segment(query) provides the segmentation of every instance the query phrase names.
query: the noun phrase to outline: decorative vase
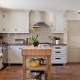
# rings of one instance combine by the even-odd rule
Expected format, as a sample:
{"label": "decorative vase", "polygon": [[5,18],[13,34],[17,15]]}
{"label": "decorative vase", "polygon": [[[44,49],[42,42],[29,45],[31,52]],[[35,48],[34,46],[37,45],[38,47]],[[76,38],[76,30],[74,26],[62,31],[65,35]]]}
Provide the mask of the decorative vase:
{"label": "decorative vase", "polygon": [[39,44],[39,42],[33,42],[34,47],[38,46]]}
{"label": "decorative vase", "polygon": [[56,40],[56,44],[59,44],[59,40]]}

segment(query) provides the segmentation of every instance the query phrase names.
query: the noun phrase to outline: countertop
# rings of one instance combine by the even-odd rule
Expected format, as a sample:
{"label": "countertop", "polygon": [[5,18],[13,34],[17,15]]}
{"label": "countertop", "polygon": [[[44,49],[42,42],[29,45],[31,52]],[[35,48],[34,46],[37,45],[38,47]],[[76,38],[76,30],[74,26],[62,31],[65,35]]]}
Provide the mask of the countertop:
{"label": "countertop", "polygon": [[[29,46],[33,44],[29,44],[17,43],[11,43],[7,44],[0,44],[0,46]],[[42,44],[49,44],[51,46],[66,46],[67,44],[60,43],[60,44],[48,43],[39,43]]]}
{"label": "countertop", "polygon": [[22,49],[22,54],[23,56],[30,55],[51,55],[51,47],[49,46],[37,47],[31,46],[27,46],[27,47]]}

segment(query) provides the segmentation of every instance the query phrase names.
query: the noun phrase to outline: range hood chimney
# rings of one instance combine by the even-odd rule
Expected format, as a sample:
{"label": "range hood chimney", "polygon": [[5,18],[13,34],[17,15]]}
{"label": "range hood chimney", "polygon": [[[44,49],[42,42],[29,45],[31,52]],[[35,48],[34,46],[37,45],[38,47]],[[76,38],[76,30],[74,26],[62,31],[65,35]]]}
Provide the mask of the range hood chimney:
{"label": "range hood chimney", "polygon": [[37,11],[36,14],[37,23],[34,24],[33,27],[49,27],[44,21],[44,11]]}

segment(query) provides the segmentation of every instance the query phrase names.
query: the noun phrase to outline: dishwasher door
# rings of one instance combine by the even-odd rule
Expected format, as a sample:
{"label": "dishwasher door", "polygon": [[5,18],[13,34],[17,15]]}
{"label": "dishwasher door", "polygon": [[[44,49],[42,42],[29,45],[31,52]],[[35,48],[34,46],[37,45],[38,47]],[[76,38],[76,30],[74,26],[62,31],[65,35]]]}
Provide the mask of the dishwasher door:
{"label": "dishwasher door", "polygon": [[8,55],[7,50],[7,46],[2,46],[2,49],[3,59],[2,63],[3,61],[3,65],[8,64]]}

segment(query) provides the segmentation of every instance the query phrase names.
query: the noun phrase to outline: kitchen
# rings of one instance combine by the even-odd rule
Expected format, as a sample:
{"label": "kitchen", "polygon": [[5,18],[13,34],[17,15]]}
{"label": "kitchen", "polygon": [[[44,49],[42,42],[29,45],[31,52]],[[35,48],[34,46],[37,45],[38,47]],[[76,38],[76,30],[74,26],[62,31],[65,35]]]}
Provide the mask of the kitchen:
{"label": "kitchen", "polygon": [[[51,37],[54,36],[59,35],[61,39],[60,41],[61,45],[62,43],[67,44],[66,46],[68,47],[69,53],[68,52],[67,50],[66,54],[67,52],[66,58],[67,56],[67,62],[66,60],[67,64],[69,62],[78,62],[80,61],[79,58],[79,50],[78,41],[75,41],[75,45],[76,44],[76,42],[78,47],[75,46],[74,48],[72,44],[70,46],[69,44],[72,42],[68,40],[73,40],[75,38],[75,34],[77,38],[79,37],[79,32],[77,35],[76,32],[77,32],[75,28],[74,31],[72,32],[76,31],[75,32],[74,36],[72,33],[71,36],[67,36],[69,35],[68,33],[68,29],[67,24],[68,26],[67,20],[80,20],[80,17],[78,13],[76,12],[78,11],[74,11],[67,9],[69,10],[65,10],[59,11],[61,10],[57,11],[59,10],[55,11],[54,10],[52,11],[49,10],[45,11],[43,9],[44,13],[43,15],[42,13],[42,16],[45,15],[44,18],[44,22],[48,23],[46,24],[49,25],[49,28],[41,27],[43,28],[38,28],[36,29],[40,30],[39,37],[39,42],[44,43],[51,43],[51,39],[48,37],[51,36]],[[36,16],[36,14],[37,10],[32,10],[31,8],[29,12],[29,9],[28,11],[22,10],[23,11],[19,10],[18,11],[14,10],[15,11],[1,9],[1,15],[4,15],[2,16],[0,16],[0,17],[4,18],[3,19],[3,22],[1,18],[0,22],[1,20],[2,22],[0,23],[3,23],[3,28],[2,25],[0,25],[2,29],[0,29],[1,30],[1,34],[4,38],[4,42],[9,44],[8,49],[11,47],[14,47],[13,45],[15,44],[15,39],[25,39],[26,41],[26,38],[29,38],[34,34],[30,32],[31,33],[29,33],[28,28],[31,27],[39,20],[39,17]],[[62,14],[60,15],[63,15],[65,18],[65,31],[64,29],[64,25],[63,27],[64,32],[63,30],[61,33],[58,30],[57,34],[55,29],[57,29],[61,30],[62,28],[56,28],[52,25],[55,25],[54,19],[56,19],[52,16],[55,15],[57,15],[57,13],[61,13],[62,11]],[[56,20],[57,20],[56,24],[62,25],[63,25],[63,23],[61,24],[60,24],[60,20],[62,19],[64,19],[60,16],[57,16]],[[12,57],[9,59],[14,59],[10,62],[9,60],[9,63],[13,62],[14,63],[16,57],[13,57],[13,54]],[[26,32],[23,31],[25,28],[26,31],[25,27],[26,26],[28,27]],[[17,48],[15,45],[15,52],[17,49]],[[25,21],[27,21],[25,20],[30,21],[26,23]],[[55,39],[53,42],[55,43]],[[78,54],[75,55],[75,53],[76,53]],[[20,45],[19,47],[21,48]],[[74,54],[72,54],[73,53],[74,51]],[[40,12],[42,10],[39,11]],[[38,16],[39,14],[38,12]],[[65,12],[65,16],[64,14]],[[29,14],[29,18],[28,16]],[[78,28],[77,30],[79,30]],[[21,31],[22,29],[22,33]],[[71,54],[69,54],[70,52]],[[58,18],[60,19],[57,19]],[[77,22],[76,23],[77,25]],[[15,32],[16,31],[18,32]],[[70,31],[69,32],[70,34]],[[71,38],[68,38],[69,37]],[[73,42],[74,44],[74,41]]]}

